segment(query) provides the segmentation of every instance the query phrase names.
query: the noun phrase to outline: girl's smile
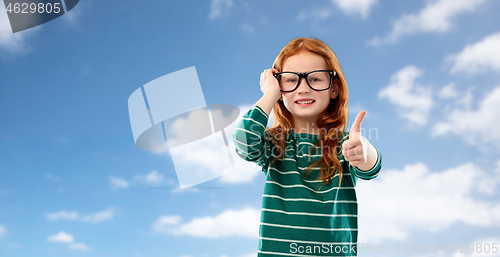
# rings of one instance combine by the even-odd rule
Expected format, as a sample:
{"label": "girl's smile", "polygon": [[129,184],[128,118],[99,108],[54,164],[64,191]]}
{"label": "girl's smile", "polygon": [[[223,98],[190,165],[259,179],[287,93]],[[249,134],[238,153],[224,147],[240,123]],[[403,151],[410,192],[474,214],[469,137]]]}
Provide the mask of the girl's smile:
{"label": "girl's smile", "polygon": [[296,103],[300,106],[303,107],[307,107],[311,105],[315,102],[315,100],[308,98],[302,98],[294,102]]}

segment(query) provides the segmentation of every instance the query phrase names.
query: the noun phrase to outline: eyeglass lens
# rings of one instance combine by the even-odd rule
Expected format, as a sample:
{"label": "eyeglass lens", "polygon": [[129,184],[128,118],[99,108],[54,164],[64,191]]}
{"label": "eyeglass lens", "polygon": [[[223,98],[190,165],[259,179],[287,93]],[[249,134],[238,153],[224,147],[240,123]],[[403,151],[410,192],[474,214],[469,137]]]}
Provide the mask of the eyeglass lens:
{"label": "eyeglass lens", "polygon": [[[317,90],[324,90],[330,86],[330,73],[326,71],[315,71],[307,75],[307,81],[311,87]],[[300,83],[298,75],[293,73],[283,73],[278,76],[278,80],[282,91],[288,91],[292,90]]]}

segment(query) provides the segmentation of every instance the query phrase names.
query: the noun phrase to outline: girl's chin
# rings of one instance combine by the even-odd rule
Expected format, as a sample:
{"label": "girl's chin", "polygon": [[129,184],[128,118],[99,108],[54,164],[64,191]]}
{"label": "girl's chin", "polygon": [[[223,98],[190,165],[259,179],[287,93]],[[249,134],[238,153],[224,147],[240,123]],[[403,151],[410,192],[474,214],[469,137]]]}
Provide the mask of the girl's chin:
{"label": "girl's chin", "polygon": [[296,112],[301,112],[306,113],[315,112],[317,110],[317,106],[313,105],[305,107],[302,107],[297,105],[293,107]]}
{"label": "girl's chin", "polygon": [[312,110],[295,110],[294,109],[293,116],[303,118],[307,118],[318,115],[318,113]]}

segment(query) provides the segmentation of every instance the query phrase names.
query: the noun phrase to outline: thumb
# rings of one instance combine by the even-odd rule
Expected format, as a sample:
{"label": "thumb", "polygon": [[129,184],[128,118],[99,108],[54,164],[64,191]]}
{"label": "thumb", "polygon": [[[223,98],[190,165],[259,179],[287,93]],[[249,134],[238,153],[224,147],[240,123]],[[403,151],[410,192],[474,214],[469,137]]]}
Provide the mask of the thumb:
{"label": "thumb", "polygon": [[349,138],[354,138],[352,137],[359,138],[361,131],[361,123],[363,120],[366,114],[366,111],[363,110],[358,113],[349,133]]}

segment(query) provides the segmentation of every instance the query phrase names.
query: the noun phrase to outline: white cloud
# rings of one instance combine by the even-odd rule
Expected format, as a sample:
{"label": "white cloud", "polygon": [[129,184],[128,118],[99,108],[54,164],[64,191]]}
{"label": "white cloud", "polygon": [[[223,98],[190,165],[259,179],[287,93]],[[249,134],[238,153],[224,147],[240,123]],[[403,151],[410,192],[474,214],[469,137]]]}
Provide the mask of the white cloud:
{"label": "white cloud", "polygon": [[47,219],[52,220],[57,220],[61,219],[70,220],[78,220],[79,218],[79,216],[78,212],[61,211],[54,213],[50,213],[46,215]]}
{"label": "white cloud", "polygon": [[237,166],[234,170],[225,174],[219,178],[219,182],[229,184],[247,183],[253,181],[254,178],[262,172],[261,167],[260,167],[256,164],[251,162],[243,161],[242,163]]}
{"label": "white cloud", "polygon": [[0,225],[0,238],[4,236],[7,232],[7,229],[4,227]]}
{"label": "white cloud", "polygon": [[110,209],[107,210],[83,216],[81,216],[78,212],[74,211],[61,211],[54,213],[50,213],[45,216],[49,220],[65,220],[82,221],[87,222],[96,223],[110,219],[113,217],[113,211]]}
{"label": "white cloud", "polygon": [[[4,56],[10,56],[22,54],[26,54],[33,51],[33,47],[29,46],[26,41],[27,41],[28,35],[22,31],[16,33],[12,33],[12,29],[8,17],[3,0],[0,0],[0,50],[8,54]],[[70,26],[73,28],[78,24],[77,22],[82,13],[82,0],[79,5],[70,11],[59,18],[63,24]],[[28,29],[32,32],[38,31],[44,25],[38,26]],[[37,18],[33,16],[34,20]]]}
{"label": "white cloud", "polygon": [[480,200],[474,196],[480,194],[493,194],[500,181],[499,173],[486,173],[473,163],[468,163],[440,172],[430,172],[427,166],[421,163],[416,163],[412,165],[407,165],[401,170],[386,170],[374,181],[360,181],[357,186],[357,194],[359,202],[359,228],[364,231],[360,236],[359,242],[379,242],[386,239],[399,240],[405,240],[414,232],[418,231],[435,232],[449,228],[452,224],[461,223],[471,226],[482,227],[500,227],[500,202],[490,202]]}
{"label": "white cloud", "polygon": [[90,249],[89,247],[84,244],[80,243],[74,243],[69,246],[70,249],[76,250],[80,250],[85,251]]}
{"label": "white cloud", "polygon": [[218,124],[230,124],[234,121],[239,110],[235,108],[215,106],[211,106],[208,113],[208,109],[200,109],[189,112],[187,115],[180,116],[165,123],[165,130],[167,141],[167,145],[170,149],[182,145],[193,142],[193,140],[198,139],[203,136],[208,135],[214,131],[213,124],[212,124],[210,128],[207,127],[207,131],[201,131],[200,127],[203,123],[199,121],[206,120],[208,123],[210,115],[213,123],[215,122]]}
{"label": "white cloud", "polygon": [[73,236],[67,233],[63,232],[59,232],[57,235],[49,236],[47,241],[54,242],[71,243],[73,242],[74,238]]}
{"label": "white cloud", "polygon": [[454,83],[449,83],[443,87],[439,93],[439,97],[442,98],[454,98],[458,96],[458,92]]}
{"label": "white cloud", "polygon": [[463,108],[470,109],[473,101],[473,97],[472,92],[475,88],[476,87],[469,87],[465,93],[463,93],[463,97],[459,98],[455,101],[456,106],[462,106]]}
{"label": "white cloud", "polygon": [[456,108],[448,112],[443,120],[445,120],[435,124],[432,135],[442,135],[451,133],[459,136],[472,145],[476,145],[480,146],[490,144],[496,146],[500,146],[500,130],[494,128],[500,127],[500,86],[496,86],[491,92],[487,93],[485,98],[480,102],[477,110],[472,110],[469,108]]}
{"label": "white cloud", "polygon": [[426,6],[417,13],[405,14],[395,21],[391,31],[385,39],[374,38],[370,43],[374,45],[379,45],[387,43],[396,43],[402,36],[428,32],[447,32],[452,26],[452,20],[457,16],[463,13],[472,11],[488,0],[432,0],[427,2]]}
{"label": "white cloud", "polygon": [[332,3],[336,5],[336,6],[347,14],[351,15],[354,14],[359,14],[362,18],[367,18],[371,9],[377,4],[378,0],[331,0]]}
{"label": "white cloud", "polygon": [[25,41],[26,41],[25,34],[19,33],[12,33],[12,31],[3,0],[0,0],[0,49],[10,54],[16,54],[24,52],[29,50],[27,45]]}
{"label": "white cloud", "polygon": [[[225,146],[222,136],[214,136],[191,142],[187,145],[181,145],[190,150],[174,150],[170,147],[170,156],[174,161],[178,178],[181,184],[197,184],[188,179],[208,178],[204,182],[216,178],[221,177],[219,182],[226,183],[243,183],[250,182],[258,173],[259,167],[255,164],[251,165],[247,165],[243,159],[236,154],[234,145],[231,136],[237,123],[241,120],[242,117],[252,106],[244,105],[234,109],[230,108],[212,108],[210,113],[212,121],[217,121],[217,124],[229,124],[224,129],[224,133],[229,147]],[[184,118],[180,118],[172,122],[172,124],[167,126],[167,131],[168,145],[178,145],[177,139],[181,142],[185,141],[185,137],[194,134],[198,134],[196,127],[188,124],[199,124],[200,117],[194,112],[192,112]],[[230,163],[229,156],[231,156],[234,166]],[[184,173],[189,170],[189,174]],[[188,165],[189,169],[184,168]]]}
{"label": "white cloud", "polygon": [[447,60],[453,62],[453,66],[450,71],[452,73],[464,72],[470,74],[478,73],[490,70],[500,71],[500,53],[499,49],[500,41],[500,32],[483,38],[482,40],[471,45],[468,45],[459,53],[448,57]]}
{"label": "white cloud", "polygon": [[209,19],[215,19],[227,14],[233,5],[233,4],[232,0],[212,0],[210,6],[210,10]]}
{"label": "white cloud", "polygon": [[246,237],[257,238],[260,218],[260,212],[252,208],[248,207],[241,210],[227,210],[214,217],[206,216],[208,217],[195,218],[188,222],[180,225],[180,218],[177,216],[169,216],[159,217],[155,223],[152,226],[155,231],[162,233],[172,234],[177,236],[184,235],[194,236],[208,238],[215,238],[239,236]]}
{"label": "white cloud", "polygon": [[[206,111],[195,111],[171,121],[165,125],[167,138],[167,143],[170,147],[170,156],[163,154],[169,158],[173,158],[178,180],[182,183],[182,178],[188,177],[182,171],[189,170],[189,176],[196,178],[213,176],[204,182],[220,176],[219,182],[228,184],[245,183],[250,183],[262,170],[254,163],[249,163],[245,161],[235,153],[234,146],[231,136],[237,123],[252,106],[248,105],[243,105],[233,109],[225,107],[210,107],[210,118],[218,124],[229,124],[224,128],[224,132],[229,145],[229,149],[224,144],[224,140],[220,137],[211,137],[208,139],[192,141],[191,136],[201,134],[197,125],[202,119],[206,119]],[[159,184],[164,181],[164,177],[155,170],[147,175],[137,175],[133,180],[148,184]],[[128,187],[129,183],[122,179],[114,178],[112,181],[115,187]],[[234,169],[229,159],[225,162],[220,159],[231,154],[235,167]],[[189,150],[175,151],[172,150],[178,147],[183,147],[189,142]],[[173,189],[174,193],[183,191],[200,192],[195,188],[187,190],[185,186],[183,190]],[[173,185],[179,182],[170,179],[166,182]],[[268,121],[272,124],[273,117],[272,112]],[[190,169],[185,169],[184,165],[189,165]],[[184,180],[184,184],[189,184],[189,181]],[[197,159],[192,157],[197,155]]]}
{"label": "white cloud", "polygon": [[156,170],[154,170],[146,174],[139,174],[134,176],[131,180],[131,182],[129,182],[125,179],[117,177],[111,176],[110,175],[109,180],[111,184],[113,189],[122,188],[127,188],[132,185],[137,185],[137,183],[140,183],[148,185],[155,186],[159,185],[166,181],[166,182],[170,184],[174,184],[176,182],[171,179],[166,179],[165,176]]}
{"label": "white cloud", "polygon": [[87,222],[96,223],[110,219],[113,217],[113,211],[110,209],[107,210],[84,216],[81,220]]}
{"label": "white cloud", "polygon": [[112,176],[109,179],[110,182],[113,188],[113,189],[122,188],[128,188],[129,184],[125,179],[120,178]]}
{"label": "white cloud", "polygon": [[154,230],[159,232],[166,226],[175,225],[179,224],[182,219],[183,218],[177,215],[172,215],[174,216],[165,216],[159,217],[153,226]]}
{"label": "white cloud", "polygon": [[135,180],[137,180],[144,184],[155,185],[161,184],[164,180],[164,176],[157,171],[155,170],[154,170],[149,173],[145,175],[139,175],[135,176]]}
{"label": "white cloud", "polygon": [[[371,9],[375,6],[378,0],[331,0],[331,3],[343,12],[348,15],[359,15],[363,18],[367,18]],[[315,21],[319,21],[324,20],[332,16],[332,9],[327,6],[317,6],[311,8],[307,10],[301,10],[298,15],[297,18],[298,21],[302,21],[306,19],[311,19]]]}
{"label": "white cloud", "polygon": [[65,232],[59,232],[58,234],[51,236],[49,236],[47,240],[50,242],[57,242],[71,244],[67,247],[70,249],[77,250],[89,250],[90,248],[84,244],[80,243],[73,243],[74,241],[74,236]]}
{"label": "white cloud", "polygon": [[392,104],[396,106],[398,114],[412,123],[421,126],[426,124],[429,111],[433,104],[432,96],[432,92],[430,88],[425,88],[414,81],[422,75],[422,71],[413,66],[407,66],[391,76],[391,81],[390,85],[383,89],[378,94],[379,98],[387,98]]}

